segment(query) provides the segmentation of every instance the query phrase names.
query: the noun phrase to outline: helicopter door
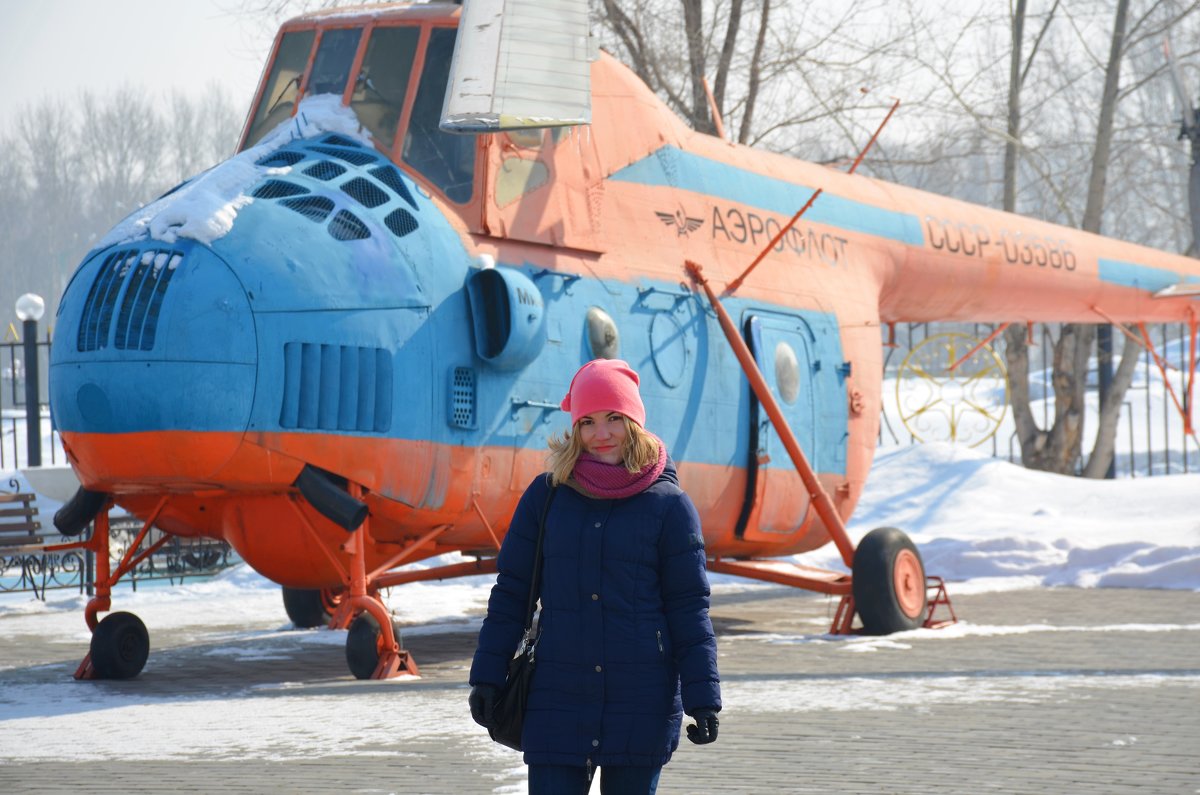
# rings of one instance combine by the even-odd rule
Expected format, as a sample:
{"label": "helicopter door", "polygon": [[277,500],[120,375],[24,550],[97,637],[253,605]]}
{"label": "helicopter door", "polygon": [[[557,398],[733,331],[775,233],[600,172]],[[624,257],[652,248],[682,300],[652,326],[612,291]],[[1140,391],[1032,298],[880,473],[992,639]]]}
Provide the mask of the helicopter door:
{"label": "helicopter door", "polygon": [[[760,312],[747,316],[744,328],[747,342],[774,398],[797,441],[814,470],[819,471],[820,453],[817,444],[816,414],[812,349],[815,338],[807,323],[799,317]],[[811,501],[779,434],[764,408],[751,391],[749,460],[747,464],[747,498],[737,533],[747,540],[781,541],[804,530],[808,522]]]}

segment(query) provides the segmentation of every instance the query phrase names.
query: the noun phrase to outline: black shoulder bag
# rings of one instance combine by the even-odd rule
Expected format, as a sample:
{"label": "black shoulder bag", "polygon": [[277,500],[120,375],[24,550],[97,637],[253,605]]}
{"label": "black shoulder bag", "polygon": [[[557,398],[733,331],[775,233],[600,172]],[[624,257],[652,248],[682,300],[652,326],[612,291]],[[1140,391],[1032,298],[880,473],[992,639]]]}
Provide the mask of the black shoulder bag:
{"label": "black shoulder bag", "polygon": [[522,731],[531,682],[535,667],[535,650],[538,638],[532,627],[536,601],[540,586],[546,518],[557,486],[551,486],[539,520],[539,530],[535,550],[534,562],[525,618],[525,631],[519,651],[508,664],[507,679],[496,700],[493,712],[493,724],[488,730],[493,741],[518,751],[522,750]]}

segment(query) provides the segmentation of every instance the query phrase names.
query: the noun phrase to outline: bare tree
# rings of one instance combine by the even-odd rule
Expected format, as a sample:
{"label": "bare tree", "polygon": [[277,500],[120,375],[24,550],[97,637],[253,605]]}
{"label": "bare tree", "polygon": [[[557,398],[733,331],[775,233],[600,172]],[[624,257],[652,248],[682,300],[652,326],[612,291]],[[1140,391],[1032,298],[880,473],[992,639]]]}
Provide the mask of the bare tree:
{"label": "bare tree", "polygon": [[240,134],[240,110],[235,108],[227,92],[218,83],[210,83],[202,95],[195,97],[177,89],[169,96],[169,115],[164,120],[165,160],[171,163],[171,182],[177,182],[190,177],[233,154]]}
{"label": "bare tree", "polygon": [[[1080,466],[1085,435],[1086,383],[1090,353],[1097,336],[1097,327],[1090,324],[1064,324],[1054,346],[1052,377],[1055,394],[1053,423],[1046,429],[1039,428],[1031,410],[1028,380],[1028,357],[1024,327],[1012,327],[1005,333],[1010,397],[1023,461],[1027,467],[1065,473],[1075,472],[1078,466],[1087,477],[1104,477],[1113,459],[1117,423],[1124,394],[1132,379],[1141,348],[1127,343],[1118,369],[1104,391],[1095,442],[1084,466]],[[1123,128],[1119,113],[1120,103],[1161,73],[1161,65],[1144,65],[1122,89],[1122,63],[1136,53],[1135,45],[1154,39],[1181,20],[1180,15],[1164,15],[1156,2],[1130,23],[1130,0],[1118,0],[1111,28],[1108,53],[1103,65],[1098,117],[1091,127],[1095,132],[1086,174],[1087,183],[1079,188],[1085,200],[1079,227],[1100,234],[1109,210],[1107,187],[1111,170],[1119,160],[1116,139]],[[1020,66],[1026,0],[1018,0],[1012,24],[1013,40],[1008,101],[1008,132],[1005,157],[1004,205],[1006,210],[1016,210],[1019,145],[1021,140],[1021,89],[1034,55]],[[1048,27],[1044,24],[1034,43],[1034,53]],[[1138,185],[1138,180],[1128,173],[1123,185]],[[1044,21],[1048,23],[1060,4],[1057,0]],[[1060,210],[1070,205],[1067,195],[1061,195]],[[1081,25],[1079,18],[1071,19],[1073,28]]]}
{"label": "bare tree", "polygon": [[194,100],[179,95],[164,104],[131,87],[107,95],[89,94],[71,98],[47,98],[36,105],[20,109],[9,130],[0,130],[0,146],[11,156],[0,159],[0,241],[0,271],[11,276],[0,282],[0,306],[12,306],[17,296],[32,290],[47,300],[48,317],[53,318],[57,301],[81,257],[120,217],[157,196],[181,178],[205,169],[232,154],[242,116],[223,91],[214,85]]}

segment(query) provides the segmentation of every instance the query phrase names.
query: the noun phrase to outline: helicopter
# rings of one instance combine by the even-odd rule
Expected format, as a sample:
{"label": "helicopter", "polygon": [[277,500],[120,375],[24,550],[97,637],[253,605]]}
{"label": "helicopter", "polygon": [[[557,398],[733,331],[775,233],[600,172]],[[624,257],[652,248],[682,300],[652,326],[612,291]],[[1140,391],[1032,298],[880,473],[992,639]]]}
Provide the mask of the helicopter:
{"label": "helicopter", "polygon": [[[559,404],[577,367],[594,358],[622,358],[641,374],[649,428],[664,440],[702,519],[710,570],[803,587],[843,598],[832,630],[888,633],[928,625],[945,597],[902,530],[879,527],[854,544],[844,527],[863,493],[880,429],[882,336],[891,323],[928,321],[1188,323],[1194,368],[1200,262],[732,143],[688,128],[628,68],[594,46],[586,32],[586,3],[483,0],[471,3],[393,4],[304,14],[280,26],[235,155],[131,214],[85,255],[60,300],[50,370],[51,406],[67,457],[82,486],[54,519],[62,534],[91,536],[60,546],[97,552],[96,594],[84,610],[93,640],[75,678],[129,678],[144,669],[149,632],[137,615],[112,609],[113,585],[170,536],[226,540],[249,566],[282,586],[285,609],[295,625],[347,628],[347,668],[364,680],[419,672],[379,594],[404,583],[495,572],[495,557],[519,495],[543,471],[547,439],[568,422]],[[112,568],[106,508],[116,504],[144,521],[141,534]],[[810,569],[783,559],[833,542],[851,573]],[[453,551],[462,560],[413,566]]]}

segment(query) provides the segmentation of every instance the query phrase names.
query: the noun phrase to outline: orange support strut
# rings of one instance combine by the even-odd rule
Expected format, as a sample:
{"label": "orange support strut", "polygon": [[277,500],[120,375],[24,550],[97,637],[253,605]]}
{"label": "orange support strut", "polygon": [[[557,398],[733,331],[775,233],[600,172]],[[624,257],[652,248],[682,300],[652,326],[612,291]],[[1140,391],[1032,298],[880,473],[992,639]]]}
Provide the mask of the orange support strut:
{"label": "orange support strut", "polygon": [[703,289],[717,315],[719,322],[755,393],[767,413],[796,468],[828,533],[838,549],[846,566],[852,568],[855,548],[847,533],[842,519],[828,494],[821,485],[795,438],[745,342],[738,333],[733,322],[717,298],[709,283],[702,274],[702,266],[688,259],[685,263],[685,270]]}

